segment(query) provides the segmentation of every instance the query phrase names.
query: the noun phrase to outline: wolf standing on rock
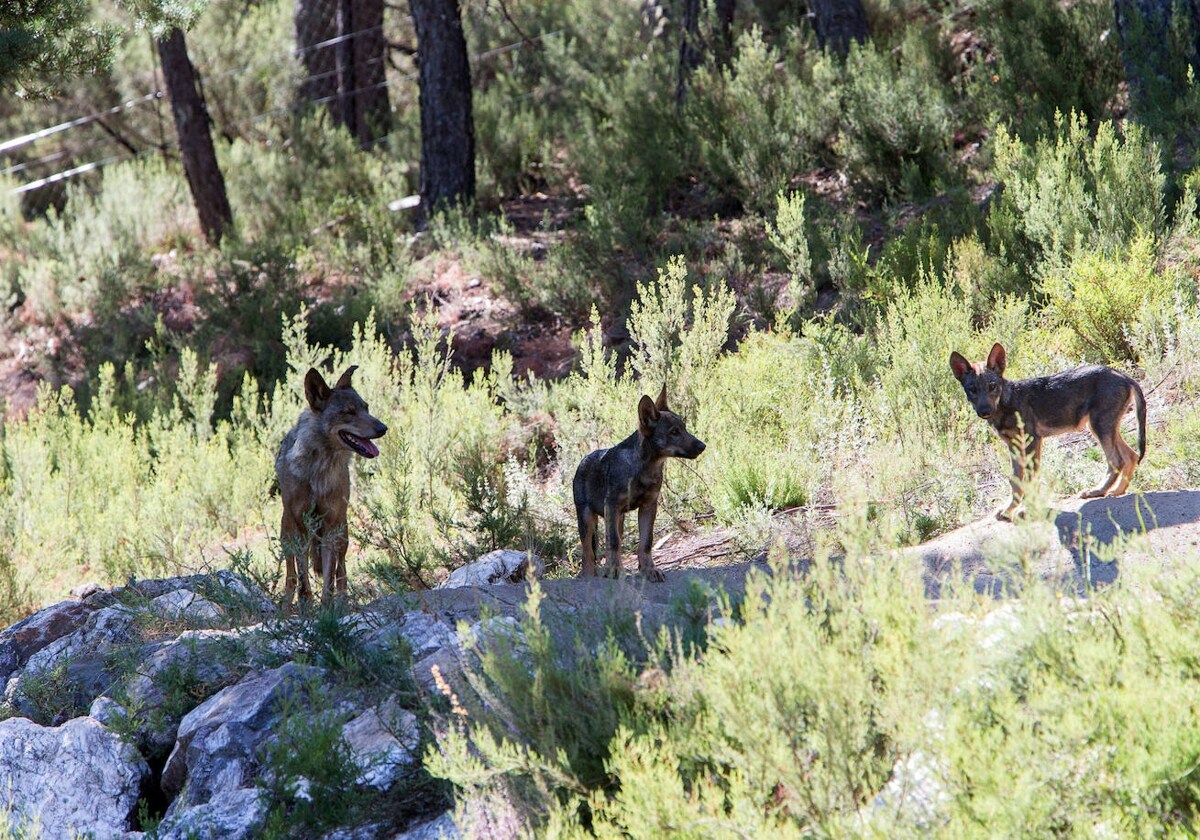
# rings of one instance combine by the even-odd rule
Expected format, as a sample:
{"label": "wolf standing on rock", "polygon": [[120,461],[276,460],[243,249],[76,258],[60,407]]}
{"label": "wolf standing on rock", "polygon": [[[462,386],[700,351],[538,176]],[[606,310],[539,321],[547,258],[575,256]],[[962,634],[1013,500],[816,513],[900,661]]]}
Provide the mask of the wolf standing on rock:
{"label": "wolf standing on rock", "polygon": [[298,585],[302,602],[312,598],[304,555],[311,555],[312,568],[322,579],[322,602],[328,602],[335,588],[340,595],[346,592],[347,511],[350,492],[349,462],[354,453],[368,459],[377,457],[380,451],[372,441],[386,434],[388,427],[370,414],[367,404],[352,386],[351,378],[357,366],[350,366],[331,389],[316,368],[309,368],[304,385],[308,407],[302,413],[295,427],[286,434],[276,458],[276,473],[283,503],[280,539],[286,561],[285,602],[290,605]]}
{"label": "wolf standing on rock", "polygon": [[661,582],[665,578],[654,566],[651,551],[652,534],[663,478],[664,461],[671,457],[694,459],[704,451],[705,444],[687,431],[683,418],[668,409],[665,385],[655,402],[643,394],[638,406],[638,430],[616,446],[591,452],[580,463],[573,479],[573,493],[583,554],[581,576],[596,576],[597,535],[596,530],[598,516],[605,519],[607,563],[602,571],[603,576],[620,578],[621,539],[625,514],[630,510],[637,508],[639,532],[638,555],[639,571],[646,580]]}
{"label": "wolf standing on rock", "polygon": [[[1077,431],[1088,425],[1105,453],[1110,471],[1098,487],[1082,492],[1083,499],[1123,495],[1146,451],[1146,401],[1140,386],[1131,377],[1106,366],[1088,365],[1042,377],[1011,381],[1003,378],[1007,354],[1002,344],[995,343],[986,361],[973,364],[957,352],[952,352],[949,364],[976,413],[990,424],[1010,448],[1013,470],[1011,503],[996,515],[999,520],[1009,521],[1020,504],[1026,464],[1035,471],[1040,463],[1042,440],[1046,437]],[[1120,421],[1132,403],[1136,406],[1139,434],[1137,454],[1121,437]],[[1025,447],[1021,451],[1022,433]]]}

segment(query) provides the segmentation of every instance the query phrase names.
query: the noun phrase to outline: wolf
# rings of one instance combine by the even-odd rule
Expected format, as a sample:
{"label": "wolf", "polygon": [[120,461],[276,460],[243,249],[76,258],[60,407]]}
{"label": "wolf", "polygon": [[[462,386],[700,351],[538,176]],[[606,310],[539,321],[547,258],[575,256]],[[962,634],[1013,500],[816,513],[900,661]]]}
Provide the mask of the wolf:
{"label": "wolf", "polygon": [[346,592],[347,513],[350,493],[349,463],[354,454],[368,459],[377,457],[380,451],[372,441],[383,436],[389,428],[369,413],[368,405],[352,386],[352,377],[358,366],[349,366],[331,389],[317,369],[309,368],[303,385],[308,406],[303,410],[295,426],[285,435],[276,457],[276,474],[283,505],[280,539],[286,560],[285,603],[290,606],[298,586],[301,602],[312,599],[304,555],[311,555],[312,568],[322,579],[322,602],[328,603],[335,589],[340,595]]}
{"label": "wolf", "polygon": [[665,384],[656,401],[643,394],[638,405],[638,430],[615,446],[590,452],[580,463],[573,478],[573,493],[583,554],[581,576],[596,576],[597,518],[604,517],[607,562],[602,571],[603,576],[619,578],[621,571],[620,554],[624,517],[629,510],[638,509],[639,542],[637,554],[640,574],[648,581],[664,581],[662,573],[655,568],[651,554],[652,535],[663,478],[664,461],[673,457],[695,459],[706,449],[705,444],[687,431],[683,418],[668,409]]}
{"label": "wolf", "polygon": [[[1011,503],[995,515],[1002,521],[1010,521],[1020,504],[1026,464],[1035,471],[1040,461],[1043,438],[1089,427],[1101,446],[1108,462],[1108,472],[1102,484],[1081,494],[1083,498],[1123,495],[1146,451],[1146,401],[1140,385],[1129,376],[1106,366],[1088,365],[1042,377],[1010,381],[1003,378],[1007,354],[1001,343],[995,343],[986,361],[972,364],[958,352],[951,352],[950,368],[964,389],[968,401],[980,417],[986,419],[1010,449],[1013,470]],[[1121,437],[1120,422],[1131,403],[1135,405],[1139,432],[1137,454]]]}

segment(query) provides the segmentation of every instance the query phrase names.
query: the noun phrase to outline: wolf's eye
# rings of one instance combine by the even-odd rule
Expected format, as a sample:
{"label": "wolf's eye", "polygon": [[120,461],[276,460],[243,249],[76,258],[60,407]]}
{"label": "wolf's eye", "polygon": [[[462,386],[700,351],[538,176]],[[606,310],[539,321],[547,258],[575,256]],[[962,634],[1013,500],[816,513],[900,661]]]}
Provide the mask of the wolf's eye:
{"label": "wolf's eye", "polygon": [[673,427],[669,433],[671,437],[678,437],[680,433],[679,427]]}
{"label": "wolf's eye", "polygon": [[998,390],[998,385],[995,383],[990,383],[988,387],[989,392],[993,392],[993,393]]}

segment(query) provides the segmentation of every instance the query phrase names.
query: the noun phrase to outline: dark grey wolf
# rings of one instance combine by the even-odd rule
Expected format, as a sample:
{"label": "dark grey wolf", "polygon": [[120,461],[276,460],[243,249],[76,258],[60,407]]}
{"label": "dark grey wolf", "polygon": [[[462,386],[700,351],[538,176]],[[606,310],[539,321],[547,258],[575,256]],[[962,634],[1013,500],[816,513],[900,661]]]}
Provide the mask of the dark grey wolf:
{"label": "dark grey wolf", "polygon": [[[997,518],[1009,522],[1021,501],[1021,490],[1026,463],[1035,471],[1040,462],[1042,439],[1089,426],[1104,452],[1110,469],[1102,484],[1081,494],[1084,499],[1124,494],[1135,471],[1146,452],[1146,401],[1140,386],[1131,377],[1105,366],[1088,365],[1042,377],[1010,381],[1005,379],[1006,350],[996,342],[985,362],[973,364],[956,351],[950,355],[950,366],[976,413],[987,420],[1011,450],[1013,471],[1011,501],[1007,508],[997,513]],[[1136,405],[1140,447],[1136,455],[1120,435],[1120,421],[1132,402]],[[1020,449],[1022,427],[1025,437],[1025,451]]]}
{"label": "dark grey wolf", "polygon": [[367,404],[352,386],[351,378],[357,366],[348,367],[331,389],[317,370],[309,368],[304,383],[307,405],[294,428],[286,434],[276,458],[276,473],[283,504],[280,538],[286,560],[285,601],[290,605],[298,585],[301,601],[312,598],[304,556],[311,555],[312,568],[322,579],[322,602],[328,602],[335,588],[340,595],[346,592],[347,513],[350,491],[349,461],[354,454],[371,459],[380,453],[373,440],[385,435],[388,427],[370,414]]}
{"label": "dark grey wolf", "polygon": [[607,562],[602,571],[605,577],[620,578],[620,549],[625,513],[637,508],[639,530],[638,555],[639,571],[647,580],[659,582],[665,578],[655,567],[651,554],[651,541],[661,487],[665,459],[673,457],[695,459],[705,450],[705,444],[687,431],[683,418],[668,409],[665,385],[655,402],[643,394],[638,406],[638,430],[612,448],[592,451],[580,463],[573,479],[573,493],[583,553],[581,576],[596,576],[597,517],[605,518]]}

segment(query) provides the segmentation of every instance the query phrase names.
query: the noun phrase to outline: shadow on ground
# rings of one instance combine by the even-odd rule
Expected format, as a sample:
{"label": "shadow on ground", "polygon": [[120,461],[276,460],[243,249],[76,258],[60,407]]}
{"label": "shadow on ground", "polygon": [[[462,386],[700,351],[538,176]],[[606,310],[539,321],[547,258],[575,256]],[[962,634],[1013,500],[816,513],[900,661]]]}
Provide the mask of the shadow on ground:
{"label": "shadow on ground", "polygon": [[1080,592],[1089,586],[1110,584],[1118,578],[1120,563],[1174,557],[1200,552],[1200,490],[1184,490],[1147,493],[1100,499],[1068,499],[1053,506],[1052,520],[1014,525],[989,519],[977,521],[904,552],[924,562],[927,591],[935,598],[955,574],[982,593],[998,596],[1012,590],[1013,583],[1026,574],[1060,582],[1067,588]]}

